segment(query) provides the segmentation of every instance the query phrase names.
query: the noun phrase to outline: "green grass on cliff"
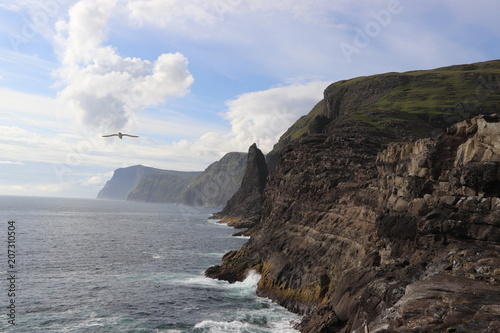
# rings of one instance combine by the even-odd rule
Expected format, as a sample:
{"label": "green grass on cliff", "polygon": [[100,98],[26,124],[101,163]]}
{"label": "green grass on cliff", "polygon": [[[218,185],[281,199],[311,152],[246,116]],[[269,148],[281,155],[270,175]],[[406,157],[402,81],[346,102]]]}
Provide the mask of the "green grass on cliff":
{"label": "green grass on cliff", "polygon": [[193,178],[189,183],[187,188],[192,188],[200,185],[212,179],[220,177],[221,170],[225,172],[236,172],[241,173],[241,178],[245,167],[241,168],[242,164],[244,166],[246,162],[247,154],[240,152],[233,152],[227,154],[220,160],[213,163],[202,173],[197,177]]}
{"label": "green grass on cliff", "polygon": [[281,136],[277,144],[273,148],[273,150],[269,153],[270,155],[277,154],[284,146],[290,142],[294,141],[308,134],[316,119],[323,114],[324,106],[324,100],[319,101],[308,114],[300,118]]}
{"label": "green grass on cliff", "polygon": [[[482,114],[500,112],[500,60],[464,65],[458,65],[430,70],[411,71],[402,73],[389,73],[355,78],[334,83],[325,90],[324,100],[320,101],[308,114],[302,117],[285,132],[269,155],[276,155],[287,144],[315,131],[316,122],[321,115],[326,115],[335,122],[337,127],[370,128],[378,130],[396,129],[399,136],[419,138],[430,136],[457,122]],[[330,114],[334,108],[338,114],[334,120]]]}
{"label": "green grass on cliff", "polygon": [[408,125],[408,132],[417,137],[428,136],[433,129],[448,126],[455,122],[483,113],[490,113],[500,111],[500,60],[486,62],[469,65],[460,65],[424,71],[414,71],[403,73],[390,73],[356,79],[343,82],[342,85],[354,85],[363,81],[374,81],[383,86],[384,81],[397,79],[400,83],[381,96],[377,100],[367,104],[355,103],[353,108],[349,110],[348,119],[357,122],[363,122],[368,126],[383,129],[389,124],[399,123]]}

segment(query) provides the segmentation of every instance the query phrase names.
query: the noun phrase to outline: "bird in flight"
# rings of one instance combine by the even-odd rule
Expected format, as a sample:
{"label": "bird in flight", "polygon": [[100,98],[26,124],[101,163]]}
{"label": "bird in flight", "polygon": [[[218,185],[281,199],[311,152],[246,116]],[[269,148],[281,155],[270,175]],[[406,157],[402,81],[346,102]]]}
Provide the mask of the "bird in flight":
{"label": "bird in flight", "polygon": [[123,136],[125,136],[137,138],[138,136],[128,134],[124,134],[120,132],[116,133],[118,134],[103,135],[103,137],[107,137],[118,136],[121,140]]}

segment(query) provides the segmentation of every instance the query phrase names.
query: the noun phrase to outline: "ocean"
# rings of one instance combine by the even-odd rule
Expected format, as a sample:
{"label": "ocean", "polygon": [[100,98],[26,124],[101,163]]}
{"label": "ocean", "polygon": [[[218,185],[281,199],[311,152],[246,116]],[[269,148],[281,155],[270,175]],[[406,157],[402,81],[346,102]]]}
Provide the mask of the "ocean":
{"label": "ocean", "polygon": [[248,239],[230,236],[237,231],[208,218],[218,209],[185,206],[172,204],[160,204],[84,199],[0,196],[0,237],[3,244],[0,254],[1,283],[0,331],[21,333],[44,332],[131,332],[143,333],[156,332],[298,332],[292,328],[301,318],[267,299],[255,296],[259,275],[251,272],[245,281],[233,284],[207,278],[203,274],[208,267],[219,263],[226,252],[240,248]]}

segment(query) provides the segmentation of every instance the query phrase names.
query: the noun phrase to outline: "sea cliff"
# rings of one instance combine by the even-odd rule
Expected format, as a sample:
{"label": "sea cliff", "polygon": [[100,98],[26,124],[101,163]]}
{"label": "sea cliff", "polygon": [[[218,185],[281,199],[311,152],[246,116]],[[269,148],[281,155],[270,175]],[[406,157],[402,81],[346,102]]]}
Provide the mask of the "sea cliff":
{"label": "sea cliff", "polygon": [[248,228],[252,227],[260,221],[262,210],[263,193],[267,178],[269,174],[264,154],[257,147],[254,143],[249,149],[247,162],[244,175],[239,188],[229,200],[224,208],[221,212],[214,214],[214,218],[219,219],[223,222],[231,226],[241,228]]}
{"label": "sea cliff", "polygon": [[139,165],[115,170],[113,176],[100,191],[97,197],[99,199],[127,200],[132,201],[163,203],[177,203],[194,206],[200,206],[219,207],[224,206],[231,197],[240,187],[245,169],[247,153],[231,152],[226,154],[218,161],[213,162],[202,172],[195,172],[163,170]]}
{"label": "sea cliff", "polygon": [[261,219],[251,230],[252,239],[239,250],[226,253],[221,264],[206,271],[208,276],[234,281],[243,279],[249,270],[254,269],[261,274],[257,292],[305,316],[299,327],[302,332],[495,332],[500,323],[500,258],[500,116],[492,113],[500,109],[500,61],[404,73],[392,73],[338,82],[326,88],[323,102],[288,131],[273,153],[275,164],[267,180],[263,194]]}

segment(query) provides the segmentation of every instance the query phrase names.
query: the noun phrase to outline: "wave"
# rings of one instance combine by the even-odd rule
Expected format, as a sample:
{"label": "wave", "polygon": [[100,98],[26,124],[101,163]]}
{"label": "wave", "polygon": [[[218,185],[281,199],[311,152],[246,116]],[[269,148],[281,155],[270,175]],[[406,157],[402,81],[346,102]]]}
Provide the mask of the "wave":
{"label": "wave", "polygon": [[[193,332],[198,333],[298,333],[299,331],[293,328],[294,321],[283,317],[280,322],[273,323],[269,320],[274,318],[261,317],[257,319],[252,319],[252,316],[248,316],[242,320],[238,320],[223,322],[225,321],[205,320],[195,325]],[[250,318],[249,322],[245,321]]]}
{"label": "wave", "polygon": [[240,239],[244,239],[248,240],[252,238],[249,236],[239,235],[238,236],[234,236],[232,237]]}
{"label": "wave", "polygon": [[257,285],[261,277],[255,270],[251,270],[246,277],[244,281],[233,283],[235,284],[230,284],[228,285],[228,289],[245,292],[249,292],[254,294],[256,293]]}
{"label": "wave", "polygon": [[[245,300],[251,298],[260,304],[252,309],[238,310],[232,313],[233,317],[226,320],[205,320],[195,325],[193,332],[200,333],[223,333],[227,332],[236,333],[295,333],[300,332],[293,328],[293,325],[300,320],[299,316],[291,313],[274,303],[268,299],[261,298],[256,295],[257,285],[261,277],[257,272],[252,270],[247,276],[244,281],[231,284],[216,280],[208,279],[216,282],[211,282],[210,284],[226,289],[229,297]],[[204,284],[208,282],[204,279],[198,278],[190,280],[190,282]]]}
{"label": "wave", "polygon": [[238,321],[226,322],[222,322],[210,320],[207,320],[195,325],[195,328],[194,332],[212,332],[225,333],[225,332],[229,333],[250,332],[265,332],[267,331],[258,330],[250,324],[249,323],[245,323]]}

